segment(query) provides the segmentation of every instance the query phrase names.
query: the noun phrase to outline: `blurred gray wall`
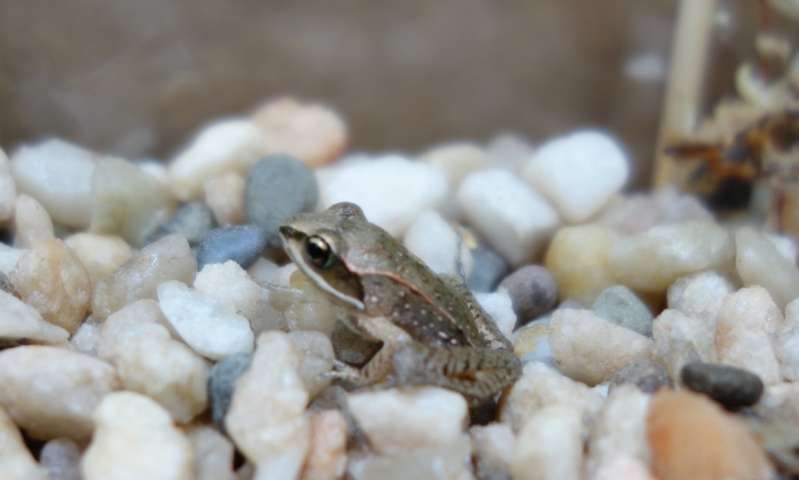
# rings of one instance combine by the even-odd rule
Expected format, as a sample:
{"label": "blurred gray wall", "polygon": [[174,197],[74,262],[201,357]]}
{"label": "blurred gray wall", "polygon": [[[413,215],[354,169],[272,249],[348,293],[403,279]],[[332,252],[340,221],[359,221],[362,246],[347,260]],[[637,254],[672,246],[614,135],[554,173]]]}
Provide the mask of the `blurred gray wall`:
{"label": "blurred gray wall", "polygon": [[289,93],[330,103],[349,120],[353,148],[418,150],[449,139],[487,139],[499,131],[517,131],[535,140],[580,126],[600,126],[616,132],[635,155],[638,184],[648,178],[676,1],[664,0],[408,0],[392,2],[369,0],[312,0],[308,1],[202,0],[0,0],[0,145],[8,149],[21,141],[45,135],[59,135],[93,147],[126,155],[167,157],[200,125],[215,117],[246,112],[266,97]]}

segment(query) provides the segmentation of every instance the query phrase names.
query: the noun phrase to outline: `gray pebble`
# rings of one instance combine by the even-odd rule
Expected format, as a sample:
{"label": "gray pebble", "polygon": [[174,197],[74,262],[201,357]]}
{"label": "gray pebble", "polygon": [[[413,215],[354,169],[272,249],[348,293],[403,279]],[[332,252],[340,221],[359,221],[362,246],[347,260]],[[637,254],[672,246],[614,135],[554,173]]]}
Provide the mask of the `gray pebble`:
{"label": "gray pebble", "polygon": [[47,470],[49,480],[81,480],[80,464],[81,452],[79,447],[73,440],[65,438],[59,438],[47,442],[44,446],[41,451],[39,460],[42,467]]}
{"label": "gray pebble", "polygon": [[611,388],[626,384],[635,384],[642,392],[650,394],[655,392],[661,388],[672,388],[672,382],[666,369],[658,363],[649,359],[640,359],[630,363],[615,373],[609,381]]}
{"label": "gray pebble", "polygon": [[726,365],[698,362],[694,362],[685,365],[682,369],[680,374],[682,383],[691,390],[707,395],[729,410],[734,410],[753,405],[760,399],[764,389],[764,385],[761,379],[755,374],[747,370]]}
{"label": "gray pebble", "polygon": [[196,251],[198,266],[201,270],[206,264],[223,263],[228,260],[233,260],[245,269],[257,260],[266,246],[266,235],[260,227],[253,225],[244,225],[218,228],[210,231],[202,241]]}
{"label": "gray pebble", "polygon": [[208,388],[211,405],[212,420],[224,431],[224,418],[230,406],[234,388],[235,381],[248,369],[252,359],[252,354],[240,353],[231,355],[222,359],[211,368],[208,383]]}
{"label": "gray pebble", "polygon": [[318,201],[318,186],[313,172],[300,161],[288,155],[274,154],[266,157],[258,162],[248,173],[245,191],[245,207],[249,221],[262,227],[266,233],[268,244],[273,247],[281,246],[277,228],[289,217],[298,213],[314,209]]}
{"label": "gray pebble", "polygon": [[537,265],[527,265],[518,269],[503,279],[499,286],[507,290],[511,298],[514,310],[518,319],[517,326],[523,325],[555,307],[558,295],[557,285],[553,276],[545,267]]}
{"label": "gray pebble", "polygon": [[199,244],[209,231],[217,226],[212,212],[206,204],[198,201],[185,204],[176,210],[170,219],[156,229],[148,238],[147,243],[150,243],[167,235],[175,233],[183,235],[192,246]]}
{"label": "gray pebble", "polygon": [[591,309],[602,318],[646,336],[651,337],[652,331],[653,316],[646,304],[633,292],[628,287],[617,285],[606,289],[597,297]]}
{"label": "gray pebble", "polygon": [[467,280],[467,285],[471,291],[480,292],[493,292],[499,282],[507,273],[508,269],[508,265],[504,258],[493,250],[483,246],[479,246],[472,251],[473,265],[472,271]]}

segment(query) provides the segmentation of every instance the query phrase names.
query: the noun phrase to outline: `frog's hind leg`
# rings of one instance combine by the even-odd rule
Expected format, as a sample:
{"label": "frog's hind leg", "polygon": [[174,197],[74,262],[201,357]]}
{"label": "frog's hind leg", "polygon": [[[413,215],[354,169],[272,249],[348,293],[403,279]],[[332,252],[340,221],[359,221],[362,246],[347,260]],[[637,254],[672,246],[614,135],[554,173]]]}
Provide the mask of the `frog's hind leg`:
{"label": "frog's hind leg", "polygon": [[469,398],[480,400],[486,400],[512,384],[519,378],[521,371],[520,361],[511,351],[460,347],[437,348],[414,342],[409,342],[398,348],[393,358],[393,365],[397,383],[401,385],[434,385],[454,390]]}

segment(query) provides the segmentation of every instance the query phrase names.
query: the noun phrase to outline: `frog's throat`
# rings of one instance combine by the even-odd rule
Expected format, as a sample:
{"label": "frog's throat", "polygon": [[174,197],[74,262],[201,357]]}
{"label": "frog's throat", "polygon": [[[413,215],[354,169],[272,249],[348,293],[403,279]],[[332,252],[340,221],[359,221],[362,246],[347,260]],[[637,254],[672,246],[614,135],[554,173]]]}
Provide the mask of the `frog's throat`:
{"label": "frog's throat", "polygon": [[306,266],[302,259],[298,259],[295,250],[289,247],[285,249],[288,255],[298,268],[304,274],[319,288],[326,293],[343,302],[361,311],[365,310],[365,304],[358,299],[351,296],[345,295],[333,287],[320,275],[312,269]]}

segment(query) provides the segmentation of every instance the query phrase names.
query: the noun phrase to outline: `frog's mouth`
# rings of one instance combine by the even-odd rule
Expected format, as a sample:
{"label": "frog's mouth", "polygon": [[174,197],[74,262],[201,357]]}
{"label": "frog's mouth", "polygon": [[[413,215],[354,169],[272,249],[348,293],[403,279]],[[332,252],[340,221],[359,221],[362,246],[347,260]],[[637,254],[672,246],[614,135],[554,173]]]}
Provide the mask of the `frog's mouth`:
{"label": "frog's mouth", "polygon": [[320,289],[340,301],[361,311],[365,310],[365,305],[363,299],[363,288],[357,276],[349,271],[334,250],[335,259],[327,267],[321,268],[314,264],[307,258],[306,247],[309,236],[300,230],[284,225],[279,228],[280,236],[287,254],[299,269],[305,275]]}

